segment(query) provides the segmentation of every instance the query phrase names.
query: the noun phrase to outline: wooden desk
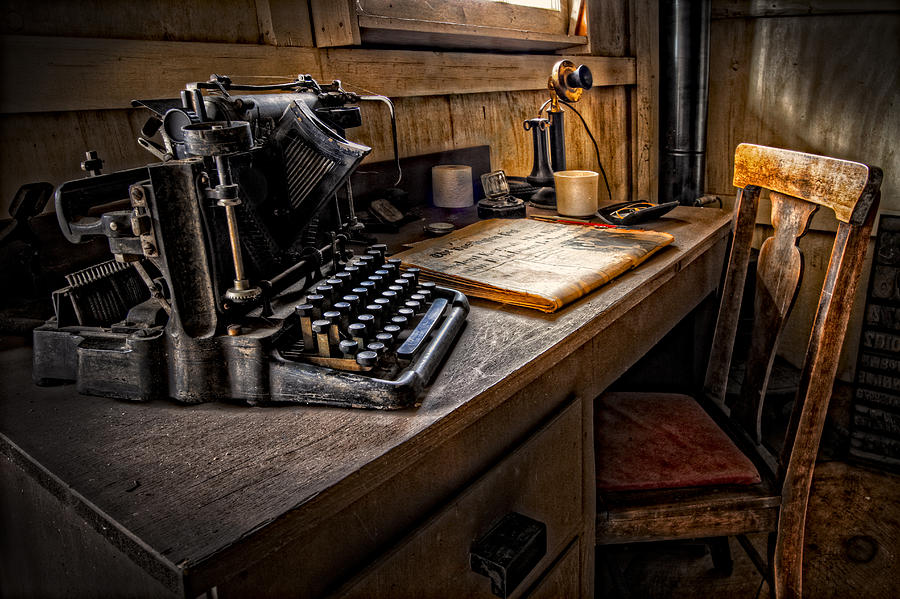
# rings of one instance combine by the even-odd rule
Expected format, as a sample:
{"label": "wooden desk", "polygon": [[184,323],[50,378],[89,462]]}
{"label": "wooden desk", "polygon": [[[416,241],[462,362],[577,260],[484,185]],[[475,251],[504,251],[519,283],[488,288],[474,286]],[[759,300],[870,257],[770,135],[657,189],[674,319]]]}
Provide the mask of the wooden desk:
{"label": "wooden desk", "polygon": [[[675,242],[635,270],[552,316],[473,300],[468,325],[419,408],[395,413],[306,407],[252,408],[217,403],[188,407],[165,401],[136,404],[77,395],[73,386],[37,389],[30,384],[30,350],[25,347],[0,352],[0,415],[3,497],[2,579],[10,592],[32,584],[44,592],[200,596],[318,596],[333,592],[353,596],[374,593],[426,596],[431,587],[453,596],[476,591],[490,597],[488,580],[468,571],[468,545],[498,517],[513,509],[548,521],[548,554],[516,591],[515,596],[538,597],[573,589],[592,597],[594,512],[592,398],[618,377],[719,284],[731,215],[712,209],[679,208],[651,227],[673,233]],[[447,546],[455,533],[462,547]]]}

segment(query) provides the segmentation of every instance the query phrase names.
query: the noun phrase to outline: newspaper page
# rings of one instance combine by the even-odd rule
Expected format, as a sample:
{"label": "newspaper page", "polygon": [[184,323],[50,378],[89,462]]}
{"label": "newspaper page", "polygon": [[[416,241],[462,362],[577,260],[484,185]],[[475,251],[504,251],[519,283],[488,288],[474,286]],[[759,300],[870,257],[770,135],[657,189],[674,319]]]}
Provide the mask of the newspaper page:
{"label": "newspaper page", "polygon": [[417,244],[414,248],[396,255],[406,267],[419,267],[425,277],[473,296],[552,312],[603,285],[621,273],[640,264],[656,251],[672,242],[674,237],[667,233],[554,223],[529,219],[493,219],[479,222],[445,236]]}

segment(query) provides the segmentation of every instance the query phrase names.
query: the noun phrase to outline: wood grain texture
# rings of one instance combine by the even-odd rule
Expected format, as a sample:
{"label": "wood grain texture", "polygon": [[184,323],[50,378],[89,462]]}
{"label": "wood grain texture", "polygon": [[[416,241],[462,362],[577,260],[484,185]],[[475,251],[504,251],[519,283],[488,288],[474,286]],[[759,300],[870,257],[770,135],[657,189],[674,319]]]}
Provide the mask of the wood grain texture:
{"label": "wood grain texture", "polygon": [[[317,79],[343,79],[393,97],[545,89],[547,74],[559,56],[499,55],[390,50],[340,49],[323,50],[248,44],[221,44],[18,36],[1,36],[0,41],[0,71],[8,83],[0,94],[0,112],[7,113],[123,108],[136,98],[175,97],[187,82],[208,80],[210,73],[230,74],[237,80],[252,77],[291,81],[298,73],[308,73]],[[593,71],[595,85],[626,85],[634,82],[634,59],[593,57],[581,60]]]}
{"label": "wood grain texture", "polygon": [[759,17],[775,17],[798,16],[869,13],[888,12],[896,12],[900,10],[894,0],[772,0],[762,3],[751,0],[716,0],[712,7],[712,19]]}
{"label": "wood grain texture", "polygon": [[[866,188],[873,180],[880,187],[882,176],[880,170],[861,163],[822,157],[788,150],[778,150],[776,155],[767,147],[743,143],[736,148],[733,186],[743,188],[750,184],[831,208],[839,221],[860,224],[866,220],[870,205],[859,202]],[[773,206],[773,216],[778,211]]]}
{"label": "wood grain texture", "polygon": [[[112,38],[138,40],[211,42],[246,44],[258,44],[263,38],[256,19],[257,9],[255,0],[230,0],[226,2],[207,0],[184,2],[177,0],[147,0],[139,4],[101,0],[70,2],[63,0],[43,0],[39,2],[29,2],[25,0],[5,0],[0,11],[0,35],[57,36],[93,38]],[[296,12],[306,13],[305,6]]]}
{"label": "wood grain texture", "polygon": [[738,190],[735,208],[732,243],[728,263],[735,266],[726,272],[710,355],[710,360],[704,384],[704,393],[707,399],[723,408],[726,390],[749,262],[760,189],[752,186]]}
{"label": "wood grain texture", "polygon": [[874,599],[887,599],[896,595],[897,585],[894,565],[898,558],[898,539],[900,535],[900,481],[897,474],[878,472],[838,462],[817,464],[813,480],[805,536],[804,575],[804,592],[809,597],[836,598],[858,595],[863,592]]}
{"label": "wood grain texture", "polygon": [[[812,196],[812,203],[773,190],[772,195],[772,222],[777,232],[761,246],[757,272],[754,329],[739,402],[730,405],[732,418],[746,430],[759,462],[768,464],[772,471],[762,473],[771,504],[761,511],[752,506],[761,499],[754,487],[735,488],[735,495],[716,505],[703,496],[709,489],[697,489],[698,501],[676,501],[669,496],[680,491],[625,492],[598,502],[598,542],[614,543],[640,540],[721,536],[771,530],[777,532],[768,565],[776,598],[802,596],[803,535],[810,484],[845,333],[880,198],[880,172],[861,164],[852,183],[834,187],[830,196],[818,191],[823,181],[834,182],[828,166],[842,173],[846,163],[825,157],[803,155],[774,148],[739,146],[734,181],[743,190],[738,196],[735,243],[728,268],[722,310],[740,310],[738,271],[746,269],[753,220],[751,216],[760,185],[791,189],[799,196]],[[849,218],[839,226],[820,298],[780,459],[772,459],[761,445],[760,415],[778,338],[795,297],[803,269],[797,240],[806,233],[812,214],[819,204],[842,206]],[[724,330],[716,333],[715,350],[733,349],[735,314],[718,319]],[[716,401],[720,398],[725,358],[710,363],[715,372],[707,378],[706,388]],[[842,201],[833,200],[852,186],[855,196]]]}
{"label": "wood grain texture", "polygon": [[298,46],[309,47],[314,45],[310,13],[292,0],[257,0],[258,14],[264,14],[267,6],[268,21],[260,20],[260,32],[264,42],[278,46]]}
{"label": "wood grain texture", "polygon": [[756,446],[762,446],[762,413],[770,375],[780,337],[794,302],[803,271],[803,259],[798,247],[799,240],[807,231],[810,219],[818,206],[773,192],[773,222],[777,228],[774,236],[768,238],[761,247],[757,264],[754,305],[754,322],[741,392],[738,400],[731,407],[731,417],[737,421]]}
{"label": "wood grain texture", "polygon": [[567,549],[557,563],[552,566],[550,571],[541,579],[536,584],[527,595],[528,599],[556,599],[564,597],[592,597],[593,593],[587,594],[580,591],[576,584],[579,577],[579,549],[584,540],[580,539]]}
{"label": "wood grain texture", "polygon": [[[884,66],[900,64],[900,14],[859,14],[772,18],[748,18],[712,20],[710,36],[710,76],[706,191],[731,198],[734,151],[739,143],[748,142],[843,158],[879,166],[887,173],[900,172],[900,157],[895,150],[896,131],[900,131],[900,112],[895,109],[900,101],[900,70]],[[883,210],[900,208],[900,180],[889,175],[883,187]],[[836,226],[828,211],[820,211],[812,223],[812,229],[835,230]]]}
{"label": "wood grain texture", "polygon": [[[136,167],[156,160],[135,142],[146,117],[146,110],[119,110],[36,113],[32,114],[0,115],[0,133],[7,142],[0,147],[0,214],[5,214],[7,204],[21,183],[44,180],[56,184],[84,176],[79,166],[86,149],[96,150],[105,161],[104,172]],[[521,122],[533,116],[547,97],[542,91],[524,91],[402,98],[396,100],[400,154],[404,157],[479,145],[491,145],[493,169],[502,168],[510,175],[526,176],[532,168],[531,142]],[[601,156],[616,201],[625,201],[631,194],[630,155],[628,150],[627,91],[623,86],[591,89],[577,105],[597,138]],[[392,159],[390,124],[387,112],[380,104],[368,103],[362,106],[363,127],[347,131],[349,138],[374,148],[367,163]],[[572,168],[598,170],[594,149],[576,116],[572,114],[566,123],[567,155]],[[347,88],[353,89],[354,79],[344,78]],[[601,191],[601,203],[607,203],[604,187]],[[419,200],[422,191],[409,189]]]}
{"label": "wood grain texture", "polygon": [[638,200],[656,202],[658,198],[657,176],[658,166],[658,140],[659,62],[658,3],[650,0],[631,0],[630,6],[634,38],[632,43],[637,61],[636,74],[634,138],[632,145],[634,172],[636,194],[633,199]]}
{"label": "wood grain texture", "polygon": [[434,48],[447,48],[471,50],[528,51],[544,51],[574,47],[573,51],[580,51],[588,41],[586,36],[567,35],[562,33],[547,33],[500,27],[489,27],[472,24],[436,22],[376,16],[359,15],[358,20],[362,44],[381,44],[391,46],[416,46]]}
{"label": "wood grain texture", "polygon": [[472,0],[466,3],[450,2],[423,3],[412,0],[357,0],[358,14],[371,17],[381,17],[428,22],[436,24],[454,24],[493,28],[505,28],[522,32],[530,32],[566,35],[568,31],[568,17],[570,0],[561,0],[559,10],[554,10],[509,4],[500,4],[487,0]]}
{"label": "wood grain texture", "polygon": [[[447,490],[431,488],[444,479],[448,464],[456,463],[462,482],[483,464],[474,456],[481,447],[493,445],[495,454],[511,442],[501,423],[517,419],[501,418],[492,429],[473,426],[508,403],[518,393],[529,409],[520,411],[523,430],[548,401],[533,386],[547,374],[550,394],[571,390],[590,396],[611,383],[717,284],[729,217],[719,210],[679,208],[652,225],[675,235],[675,243],[636,270],[552,316],[474,301],[467,326],[419,409],[394,413],[379,413],[317,408],[262,409],[210,403],[188,409],[164,401],[135,405],[76,395],[71,387],[33,389],[28,381],[27,355],[4,352],[3,370],[14,375],[0,379],[2,431],[119,523],[184,571],[188,591],[197,593],[228,580],[239,583],[241,571],[253,572],[271,561],[282,578],[298,577],[316,585],[315,573],[341,577],[341,560],[325,551],[301,551],[318,540],[370,538],[357,554],[353,542],[338,546],[354,555],[345,566],[351,570],[410,524],[390,517],[383,530],[365,515],[386,512],[378,497],[396,497],[404,479],[418,477],[433,506]],[[458,463],[439,458],[445,445],[467,457]],[[615,339],[635,339],[619,351],[608,351]],[[458,446],[450,441],[471,428],[474,435]],[[414,500],[404,519],[422,517]],[[448,485],[461,484],[459,477],[446,476]],[[354,518],[354,505],[369,506]],[[431,468],[422,464],[435,451]],[[348,519],[331,520],[343,512]]]}
{"label": "wood grain texture", "polygon": [[326,47],[359,45],[360,37],[355,4],[349,0],[309,0],[309,5],[316,47]]}
{"label": "wood grain texture", "polygon": [[[580,532],[582,448],[581,402],[575,401],[522,445],[430,519],[336,593],[335,597],[359,599],[437,597],[451,589],[460,596],[476,596],[490,588],[490,580],[470,570],[469,555],[472,542],[486,533],[496,521],[508,513],[517,512],[545,524],[547,528],[547,552],[517,588],[514,596],[521,596],[553,563]],[[410,573],[417,570],[427,572],[427,576],[414,581],[410,579]],[[576,568],[576,584],[581,576]]]}
{"label": "wood grain texture", "polygon": [[[779,519],[778,533],[773,564],[776,596],[802,597],[802,542],[809,492],[814,466],[842,344],[850,314],[850,308],[857,288],[875,214],[873,209],[864,225],[858,227],[842,224],[837,233],[830,263],[801,375],[801,380],[785,443],[786,452],[782,453],[781,462],[784,466],[782,494],[782,513]],[[877,191],[873,203],[877,210],[878,200]]]}

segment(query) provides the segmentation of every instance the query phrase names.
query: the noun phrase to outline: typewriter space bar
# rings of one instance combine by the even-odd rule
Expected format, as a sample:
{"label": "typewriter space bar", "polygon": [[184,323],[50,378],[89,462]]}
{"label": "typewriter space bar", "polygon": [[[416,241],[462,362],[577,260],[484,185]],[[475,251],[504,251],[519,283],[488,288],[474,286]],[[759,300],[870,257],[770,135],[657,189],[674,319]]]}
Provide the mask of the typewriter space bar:
{"label": "typewriter space bar", "polygon": [[436,325],[448,302],[445,298],[436,298],[433,303],[414,330],[410,334],[403,344],[397,349],[397,357],[404,359],[411,359],[422,345]]}

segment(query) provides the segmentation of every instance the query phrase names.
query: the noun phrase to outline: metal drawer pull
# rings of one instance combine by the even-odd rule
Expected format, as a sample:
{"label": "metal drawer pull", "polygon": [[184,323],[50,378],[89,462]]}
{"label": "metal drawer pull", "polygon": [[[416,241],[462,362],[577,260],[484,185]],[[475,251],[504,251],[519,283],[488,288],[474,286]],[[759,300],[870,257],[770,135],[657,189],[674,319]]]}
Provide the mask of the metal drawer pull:
{"label": "metal drawer pull", "polygon": [[547,548],[546,524],[512,511],[503,517],[485,534],[474,542],[470,551],[470,566],[473,571],[490,578],[492,594],[506,599],[546,554]]}

